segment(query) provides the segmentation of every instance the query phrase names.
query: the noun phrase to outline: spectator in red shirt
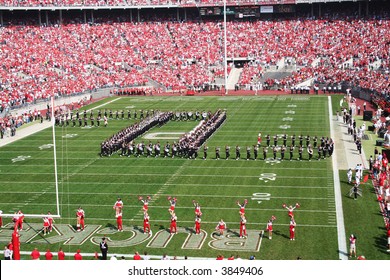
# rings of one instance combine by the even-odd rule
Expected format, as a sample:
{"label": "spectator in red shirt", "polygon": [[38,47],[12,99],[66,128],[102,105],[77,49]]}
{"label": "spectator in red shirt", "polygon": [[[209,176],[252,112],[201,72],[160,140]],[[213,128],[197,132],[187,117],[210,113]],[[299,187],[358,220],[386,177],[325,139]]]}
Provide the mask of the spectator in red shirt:
{"label": "spectator in red shirt", "polygon": [[60,246],[58,253],[57,254],[58,260],[65,260],[65,254]]}
{"label": "spectator in red shirt", "polygon": [[79,248],[76,252],[76,254],[74,256],[74,260],[82,260],[82,256],[80,252],[81,252]]}
{"label": "spectator in red shirt", "polygon": [[37,248],[34,248],[34,249],[31,253],[32,260],[39,260],[40,258],[40,253]]}
{"label": "spectator in red shirt", "polygon": [[53,260],[53,255],[50,250],[51,249],[47,249],[47,251],[45,255],[45,259],[48,260]]}
{"label": "spectator in red shirt", "polygon": [[138,252],[135,252],[133,259],[136,260],[142,260],[142,259]]}

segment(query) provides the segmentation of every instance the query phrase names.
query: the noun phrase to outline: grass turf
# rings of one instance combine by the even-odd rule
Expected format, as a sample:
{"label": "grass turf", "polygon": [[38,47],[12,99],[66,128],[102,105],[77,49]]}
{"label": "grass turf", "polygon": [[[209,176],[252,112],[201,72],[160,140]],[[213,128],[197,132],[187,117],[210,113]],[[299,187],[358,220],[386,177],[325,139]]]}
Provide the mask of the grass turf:
{"label": "grass turf", "polygon": [[[182,234],[175,235],[165,248],[147,247],[149,240],[138,245],[110,248],[110,253],[123,254],[146,251],[151,255],[167,254],[173,256],[207,257],[238,255],[245,259],[254,254],[257,259],[295,259],[299,256],[304,259],[338,259],[337,231],[331,159],[308,161],[306,149],[303,161],[297,161],[297,150],[293,161],[262,160],[262,148],[258,149],[260,161],[246,160],[245,147],[257,144],[257,135],[261,130],[264,147],[266,134],[277,134],[330,136],[327,98],[323,96],[258,96],[256,97],[115,97],[100,101],[84,109],[90,109],[102,105],[99,109],[125,110],[125,119],[128,110],[195,111],[215,111],[219,108],[227,109],[227,119],[223,125],[207,142],[209,149],[207,160],[201,160],[203,154],[201,149],[197,160],[162,158],[129,158],[116,155],[100,158],[100,142],[136,121],[132,119],[109,120],[108,127],[84,129],[79,127],[56,127],[56,136],[60,207],[61,219],[56,219],[55,223],[75,225],[75,210],[81,205],[86,213],[86,224],[100,225],[104,228],[116,227],[113,205],[119,195],[124,202],[124,226],[142,226],[142,206],[138,199],[139,195],[151,195],[153,200],[149,208],[153,233],[169,228],[169,219],[167,195],[178,197],[177,211],[178,226],[192,228],[194,224],[194,214],[193,199],[198,200],[202,208],[202,229],[208,233],[205,241],[200,249],[181,249],[188,235]],[[51,129],[41,132],[1,148],[0,207],[6,213],[12,213],[21,208],[25,214],[40,214],[48,211],[55,212],[55,192],[52,148],[39,148],[52,142]],[[276,216],[273,239],[262,238],[257,251],[224,249],[217,250],[210,246],[211,236],[219,219],[223,218],[229,228],[235,231],[240,227],[237,201],[249,200],[246,210],[247,226],[254,234],[261,234],[272,214]],[[61,245],[69,256],[78,248],[91,253],[98,251],[98,245],[86,240],[82,245],[65,245],[61,242],[55,243],[39,235],[21,246],[22,250],[30,251],[39,244],[41,252],[48,248],[55,252]],[[198,123],[194,121],[171,121],[162,127],[152,129],[147,133],[181,133],[190,131]],[[295,211],[297,225],[296,242],[289,241],[288,217],[286,210],[282,208],[282,203],[291,204],[301,203],[301,207]],[[356,235],[365,235],[354,230],[354,222],[348,218],[354,216],[353,208],[348,197],[343,197],[347,233],[353,230]],[[373,259],[389,258],[375,244],[368,245],[364,255]],[[365,217],[371,228],[377,228],[382,226],[376,212],[370,209]],[[113,242],[131,238],[132,234],[126,231],[108,235]],[[233,160],[235,145],[241,145],[241,160]],[[1,242],[9,241],[10,230],[4,229],[0,237]],[[231,160],[225,160],[224,145],[231,145]],[[370,200],[358,201],[373,209],[378,206]],[[216,146],[220,146],[222,159],[214,160]],[[341,97],[336,95],[332,100],[334,112]],[[368,241],[372,237],[379,238],[379,230],[366,235]],[[17,156],[32,156],[23,161],[11,162]],[[41,223],[40,219],[25,219],[30,223]],[[99,239],[105,234],[98,232],[92,235]],[[135,142],[148,142],[144,135]],[[266,197],[270,200],[258,200],[259,196]],[[162,143],[175,141],[159,139]],[[273,156],[268,150],[268,159]],[[54,231],[49,237],[56,236]]]}

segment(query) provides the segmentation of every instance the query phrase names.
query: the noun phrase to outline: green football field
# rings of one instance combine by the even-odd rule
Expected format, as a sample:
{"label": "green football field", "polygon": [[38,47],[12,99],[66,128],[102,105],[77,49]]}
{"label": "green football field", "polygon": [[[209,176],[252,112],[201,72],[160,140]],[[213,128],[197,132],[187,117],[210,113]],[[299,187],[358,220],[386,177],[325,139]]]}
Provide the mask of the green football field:
{"label": "green football field", "polygon": [[[83,254],[99,251],[98,243],[104,235],[109,238],[109,253],[128,255],[137,251],[151,255],[161,255],[215,258],[220,253],[226,257],[233,255],[248,259],[252,254],[258,259],[284,260],[300,258],[318,260],[339,259],[332,159],[318,160],[316,150],[312,161],[308,161],[308,154],[305,148],[302,161],[297,161],[298,151],[294,151],[294,158],[291,162],[287,151],[285,160],[281,161],[279,151],[275,161],[270,149],[264,161],[262,152],[266,135],[288,135],[288,147],[291,134],[330,137],[328,99],[324,96],[301,96],[199,97],[112,97],[84,107],[93,110],[96,116],[98,110],[125,110],[125,119],[109,119],[108,126],[92,127],[56,127],[56,143],[60,218],[56,218],[54,231],[44,237],[39,231],[42,227],[42,219],[25,218],[25,228],[21,233],[21,251],[30,251],[37,246],[42,253],[48,248],[55,252],[62,247],[69,257],[80,248]],[[133,118],[134,110],[153,110],[165,111],[212,111],[223,109],[227,111],[227,120],[206,142],[209,148],[207,160],[202,160],[204,149],[200,149],[197,160],[177,157],[173,158],[121,157],[117,154],[107,157],[100,157],[100,143],[122,129],[138,121]],[[11,214],[20,209],[26,214],[45,214],[49,211],[57,214],[52,138],[52,130],[48,129],[1,148],[0,175],[0,208],[6,214]],[[177,141],[182,134],[191,131],[199,122],[193,121],[172,121],[160,127],[155,127],[134,141],[149,143]],[[138,200],[139,196],[151,196],[149,211],[153,235],[142,234],[143,219],[142,203]],[[172,236],[168,233],[170,221],[168,196],[176,197],[179,234]],[[246,211],[248,239],[238,238],[240,219],[238,201],[242,202],[248,200]],[[295,242],[289,239],[289,218],[283,204],[292,205],[301,204],[294,212],[297,225]],[[202,235],[193,235],[194,211],[193,200],[200,202],[202,213]],[[117,197],[121,197],[124,203],[123,214],[124,232],[117,232],[114,206]],[[75,212],[80,205],[86,213],[86,229],[82,232],[75,232],[76,221]],[[9,225],[0,232],[0,241],[5,244],[11,234],[12,223],[10,218],[4,218],[4,222]],[[228,230],[222,240],[214,231],[220,218],[226,222]],[[272,215],[276,216],[272,241],[264,231],[267,222]],[[258,161],[253,160],[253,149],[260,131],[263,139]],[[225,145],[231,146],[231,159],[225,160]],[[241,146],[241,159],[235,160],[235,145]],[[217,146],[221,147],[221,160],[215,160],[215,150]],[[251,146],[251,160],[246,160],[246,146]],[[132,118],[127,120],[127,110],[132,111]],[[384,258],[382,253],[373,258]]]}

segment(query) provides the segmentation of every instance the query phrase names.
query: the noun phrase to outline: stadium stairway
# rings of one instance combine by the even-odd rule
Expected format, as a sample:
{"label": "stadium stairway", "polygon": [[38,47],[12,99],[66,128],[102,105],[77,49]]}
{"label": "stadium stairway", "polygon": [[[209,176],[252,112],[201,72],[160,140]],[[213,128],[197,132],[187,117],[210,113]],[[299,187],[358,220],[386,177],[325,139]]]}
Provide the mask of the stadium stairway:
{"label": "stadium stairway", "polygon": [[241,73],[244,70],[241,68],[235,68],[235,67],[231,69],[227,82],[227,89],[229,90],[233,90],[235,89],[235,85],[238,83]]}

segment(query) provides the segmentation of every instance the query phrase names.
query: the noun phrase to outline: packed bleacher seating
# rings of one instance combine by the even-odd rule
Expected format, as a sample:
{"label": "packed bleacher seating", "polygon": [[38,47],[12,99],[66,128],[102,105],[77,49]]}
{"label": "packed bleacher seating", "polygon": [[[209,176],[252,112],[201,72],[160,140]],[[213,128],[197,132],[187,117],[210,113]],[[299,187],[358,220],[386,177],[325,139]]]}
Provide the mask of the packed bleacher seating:
{"label": "packed bleacher seating", "polygon": [[[105,18],[95,18],[95,23],[84,24],[81,20],[65,21],[63,25],[53,24],[41,26],[30,22],[24,25],[10,23],[0,29],[1,47],[0,56],[3,66],[0,70],[0,84],[2,108],[10,107],[47,98],[51,95],[59,96],[72,93],[90,91],[105,87],[130,88],[135,86],[146,87],[149,78],[165,89],[186,88],[202,88],[213,83],[224,74],[223,23],[219,20],[205,20],[189,19],[185,21],[161,20],[144,20],[140,22],[131,22],[121,19]],[[381,17],[377,16],[366,17],[330,15],[318,19],[305,17],[268,20],[232,20],[227,22],[227,57],[245,57],[251,62],[244,67],[238,84],[244,86],[258,81],[269,68],[286,59],[297,67],[297,71],[279,81],[268,79],[267,86],[287,89],[310,78],[321,84],[334,84],[344,81],[354,85],[387,94],[390,87],[389,76],[390,56],[389,52],[390,22],[388,14],[382,12]]]}

